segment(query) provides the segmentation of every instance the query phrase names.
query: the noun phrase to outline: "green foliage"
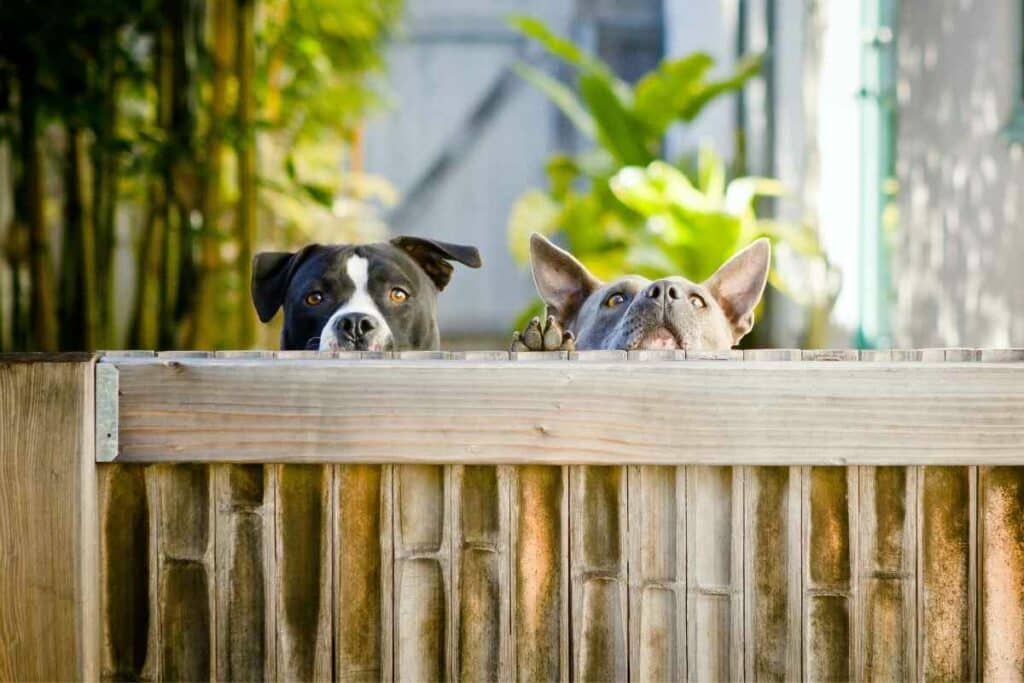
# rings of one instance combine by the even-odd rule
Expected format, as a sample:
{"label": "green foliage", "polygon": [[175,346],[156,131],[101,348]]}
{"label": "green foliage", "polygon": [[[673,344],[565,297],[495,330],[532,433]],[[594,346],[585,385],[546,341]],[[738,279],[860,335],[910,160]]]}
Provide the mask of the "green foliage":
{"label": "green foliage", "polygon": [[[576,74],[575,90],[533,67],[520,64],[518,73],[545,94],[595,146],[578,155],[554,154],[547,163],[548,188],[528,190],[512,208],[508,230],[509,248],[519,263],[527,263],[529,234],[556,235],[597,277],[610,278],[629,272],[652,278],[681,273],[698,281],[707,277],[734,252],[762,235],[771,239],[785,262],[788,254],[814,264],[813,271],[831,272],[813,228],[769,220],[758,215],[758,200],[782,195],[781,183],[771,178],[745,177],[730,179],[724,162],[710,149],[701,150],[694,164],[673,165],[662,159],[662,141],[669,128],[693,121],[713,99],[740,89],[762,67],[759,55],[746,58],[721,80],[709,77],[715,61],[704,52],[666,60],[632,86],[617,78],[602,61],[552,33],[536,19],[515,17],[510,24],[567,64]],[[796,283],[779,268],[772,268],[771,284],[809,306],[830,305],[837,287],[834,273],[813,288],[805,281]],[[537,311],[535,303],[523,317]]]}

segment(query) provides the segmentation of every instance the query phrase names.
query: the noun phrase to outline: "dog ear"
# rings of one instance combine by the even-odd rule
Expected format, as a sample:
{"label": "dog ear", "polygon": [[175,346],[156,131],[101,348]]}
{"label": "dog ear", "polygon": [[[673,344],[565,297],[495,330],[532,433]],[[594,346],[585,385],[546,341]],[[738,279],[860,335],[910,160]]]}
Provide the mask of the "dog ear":
{"label": "dog ear", "polygon": [[531,267],[536,288],[541,298],[563,324],[567,324],[574,319],[582,303],[602,284],[576,258],[538,233],[534,233],[530,240]]}
{"label": "dog ear", "polygon": [[409,236],[400,236],[390,240],[391,244],[405,252],[419,265],[435,284],[440,292],[446,287],[450,280],[453,268],[449,261],[456,261],[472,268],[480,268],[482,263],[479,251],[474,247]]}
{"label": "dog ear", "polygon": [[733,328],[733,343],[738,342],[753,326],[753,311],[761,298],[766,285],[769,271],[771,250],[769,242],[765,237],[757,240],[733,256],[716,271],[704,284],[712,292]]}
{"label": "dog ear", "polygon": [[297,252],[260,252],[254,256],[252,269],[251,292],[252,299],[260,320],[265,323],[271,320],[283,303],[288,286],[296,268],[317,245],[313,244],[302,248]]}

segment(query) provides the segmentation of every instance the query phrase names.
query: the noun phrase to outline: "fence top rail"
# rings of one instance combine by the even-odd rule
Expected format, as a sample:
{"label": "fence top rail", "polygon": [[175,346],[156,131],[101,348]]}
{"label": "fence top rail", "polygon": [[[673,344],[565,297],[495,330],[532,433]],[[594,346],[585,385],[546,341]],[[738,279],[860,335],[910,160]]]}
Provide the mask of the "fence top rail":
{"label": "fence top rail", "polygon": [[290,463],[880,465],[965,464],[1024,464],[1024,350],[943,349],[889,352],[767,350],[706,354],[597,352],[511,355],[505,352],[382,354],[321,357],[305,353],[140,354],[104,356],[96,366],[97,460],[127,462],[255,462]]}

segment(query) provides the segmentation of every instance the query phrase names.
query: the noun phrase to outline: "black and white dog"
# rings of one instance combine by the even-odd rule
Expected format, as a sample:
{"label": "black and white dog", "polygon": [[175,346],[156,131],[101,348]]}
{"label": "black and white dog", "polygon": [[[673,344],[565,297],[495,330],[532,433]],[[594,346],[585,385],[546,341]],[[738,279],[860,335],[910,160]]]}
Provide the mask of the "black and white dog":
{"label": "black and white dog", "polygon": [[482,265],[477,248],[414,237],[402,236],[385,243],[358,245],[309,245],[296,252],[262,252],[254,257],[251,291],[254,304],[261,322],[269,322],[282,305],[285,311],[280,345],[283,350],[360,350],[377,351],[438,349],[440,340],[436,319],[436,296],[450,281],[453,260],[476,269]]}

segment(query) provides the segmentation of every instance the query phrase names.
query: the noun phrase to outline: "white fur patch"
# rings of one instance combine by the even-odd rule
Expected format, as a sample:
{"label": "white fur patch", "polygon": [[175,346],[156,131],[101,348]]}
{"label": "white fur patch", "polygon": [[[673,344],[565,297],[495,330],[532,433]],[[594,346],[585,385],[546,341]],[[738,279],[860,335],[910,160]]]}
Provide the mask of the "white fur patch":
{"label": "white fur patch", "polygon": [[352,313],[360,313],[371,316],[378,321],[377,338],[383,340],[391,340],[392,334],[387,322],[368,291],[368,260],[362,256],[351,255],[345,265],[347,275],[354,285],[354,290],[348,300],[331,315],[321,332],[319,347],[320,351],[336,350],[339,345],[335,333],[335,324],[338,319],[345,315]]}

